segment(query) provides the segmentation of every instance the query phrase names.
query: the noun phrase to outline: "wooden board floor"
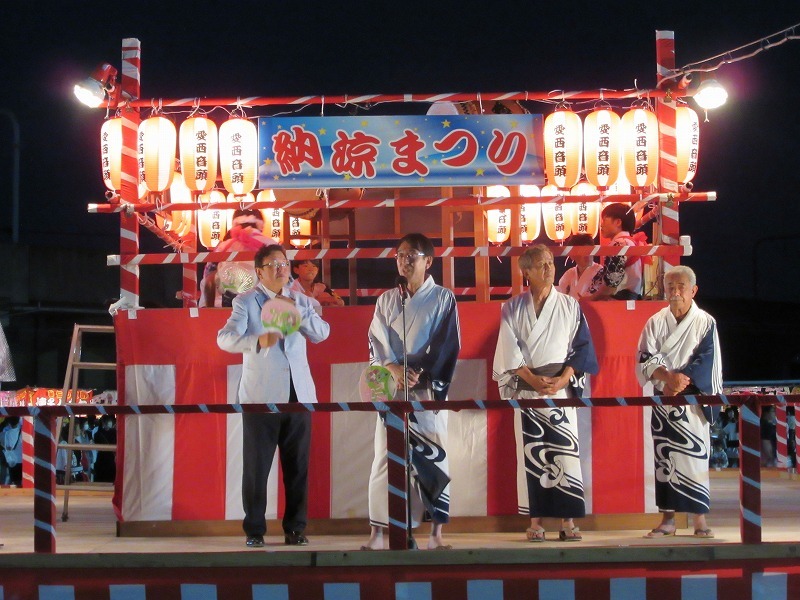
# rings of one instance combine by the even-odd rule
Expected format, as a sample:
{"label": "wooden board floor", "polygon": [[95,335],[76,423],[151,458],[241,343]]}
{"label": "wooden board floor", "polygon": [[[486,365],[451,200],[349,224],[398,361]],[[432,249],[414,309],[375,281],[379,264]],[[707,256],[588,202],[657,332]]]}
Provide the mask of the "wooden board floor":
{"label": "wooden board floor", "polygon": [[[71,492],[69,520],[56,522],[58,554],[159,553],[236,552],[245,550],[243,536],[186,537],[117,537],[115,520],[110,493]],[[717,536],[712,540],[694,538],[690,528],[680,530],[677,536],[655,540],[642,538],[644,531],[583,531],[584,541],[578,544],[566,544],[556,541],[556,531],[551,534],[554,540],[534,545],[538,548],[562,549],[566,546],[588,548],[634,548],[655,546],[688,546],[730,544],[740,544],[738,480],[732,473],[715,473],[712,477],[712,511],[707,520]],[[765,471],[762,483],[763,542],[800,542],[800,480],[775,471]],[[33,552],[33,496],[31,490],[0,489],[0,540],[4,545],[0,550],[5,555]],[[364,535],[310,535],[311,544],[304,548],[285,547],[280,536],[267,536],[266,551],[295,552],[356,551],[368,536],[368,524],[364,521]],[[456,549],[514,549],[533,548],[533,544],[525,543],[523,532],[471,533],[446,533],[447,541]],[[417,541],[424,547],[426,528],[419,529]],[[59,492],[57,510],[60,518],[64,498]],[[658,515],[652,515],[653,527],[658,523]]]}

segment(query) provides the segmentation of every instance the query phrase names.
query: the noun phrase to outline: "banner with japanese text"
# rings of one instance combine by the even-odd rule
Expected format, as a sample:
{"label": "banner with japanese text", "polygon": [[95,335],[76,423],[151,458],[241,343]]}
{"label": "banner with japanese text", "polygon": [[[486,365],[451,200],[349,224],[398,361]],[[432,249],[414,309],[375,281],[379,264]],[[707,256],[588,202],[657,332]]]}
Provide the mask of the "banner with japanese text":
{"label": "banner with japanese text", "polygon": [[544,184],[541,136],[542,116],[529,114],[508,115],[445,115],[325,117],[280,117],[259,119],[259,188],[300,188],[450,186]]}

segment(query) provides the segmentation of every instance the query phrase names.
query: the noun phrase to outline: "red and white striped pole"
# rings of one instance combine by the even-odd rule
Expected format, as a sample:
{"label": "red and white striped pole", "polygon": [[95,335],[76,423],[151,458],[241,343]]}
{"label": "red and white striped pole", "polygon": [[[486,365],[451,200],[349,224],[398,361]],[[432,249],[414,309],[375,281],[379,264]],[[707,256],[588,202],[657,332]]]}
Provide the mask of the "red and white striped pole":
{"label": "red and white striped pole", "polygon": [[[137,156],[137,136],[140,119],[139,109],[124,105],[121,112],[122,122],[122,140],[121,183],[120,198],[123,203],[137,204],[139,197],[139,172]],[[140,76],[141,44],[139,40],[134,38],[124,38],[122,46],[121,102],[139,99],[140,94]],[[139,250],[139,222],[136,214],[123,211],[120,215],[120,252],[138,254]],[[125,305],[134,307],[139,305],[139,266],[135,264],[121,265],[120,276],[120,298],[125,300]]]}
{"label": "red and white striped pole", "polygon": [[741,515],[740,524],[741,541],[745,544],[759,544],[762,540],[761,483],[761,460],[760,405],[756,397],[750,396],[740,409],[740,511]]}
{"label": "red and white striped pole", "polygon": [[34,488],[34,450],[33,446],[34,434],[34,420],[30,417],[25,417],[21,419],[22,425],[22,455],[23,459],[22,466],[22,477],[21,488]]}
{"label": "red and white striped pole", "polygon": [[34,469],[35,477],[34,504],[34,552],[41,553],[56,553],[56,536],[55,532],[56,512],[55,493],[56,489],[55,476],[56,441],[56,428],[57,418],[52,413],[41,412],[35,417],[34,428]]}
{"label": "red and white striped pole", "polygon": [[[656,98],[656,112],[659,124],[659,192],[678,193],[677,170],[676,106],[674,98]],[[658,88],[674,89],[676,82],[670,76],[675,72],[675,48],[673,31],[656,31],[657,69]],[[662,201],[660,205],[660,243],[676,245],[680,241],[678,203]],[[676,256],[666,256],[662,259],[665,267],[679,265],[680,259]]]}
{"label": "red and white striped pole", "polygon": [[787,409],[786,404],[775,404],[776,426],[776,448],[777,462],[779,466],[789,469],[791,468],[791,463],[788,456],[788,442]]}

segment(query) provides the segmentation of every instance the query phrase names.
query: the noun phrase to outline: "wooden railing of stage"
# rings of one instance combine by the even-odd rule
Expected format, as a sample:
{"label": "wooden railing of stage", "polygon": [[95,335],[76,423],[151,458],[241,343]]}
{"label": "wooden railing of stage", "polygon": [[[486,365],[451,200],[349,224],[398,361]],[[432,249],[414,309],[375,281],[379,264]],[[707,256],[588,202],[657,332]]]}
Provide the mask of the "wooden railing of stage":
{"label": "wooden railing of stage", "polygon": [[408,496],[405,473],[405,423],[410,412],[425,410],[503,410],[526,408],[551,408],[555,406],[592,407],[711,405],[740,407],[740,531],[742,544],[758,544],[762,542],[760,413],[763,406],[784,406],[800,403],[800,395],[720,395],[716,396],[635,397],[510,400],[467,400],[440,402],[341,403],[248,405],[231,404],[199,405],[159,405],[137,406],[72,405],[33,407],[0,407],[0,416],[34,416],[34,551],[38,553],[56,553],[56,501],[55,492],[56,422],[59,417],[82,415],[224,414],[248,412],[313,412],[367,411],[387,413],[387,449],[389,456],[389,547],[393,550],[406,549],[406,504]]}

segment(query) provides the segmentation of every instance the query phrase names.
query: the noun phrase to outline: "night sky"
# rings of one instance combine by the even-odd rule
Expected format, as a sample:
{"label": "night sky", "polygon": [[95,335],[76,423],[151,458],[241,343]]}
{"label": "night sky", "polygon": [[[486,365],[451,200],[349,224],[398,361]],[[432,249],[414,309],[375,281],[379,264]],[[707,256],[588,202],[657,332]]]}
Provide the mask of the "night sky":
{"label": "night sky", "polygon": [[[120,68],[121,39],[134,36],[142,41],[142,97],[151,98],[341,94],[542,91],[655,86],[655,30],[675,30],[678,66],[716,55],[800,22],[800,2],[671,2],[668,8],[656,8],[657,3],[495,2],[425,2],[137,3],[79,2],[5,3],[0,23],[0,62],[4,81],[0,88],[0,107],[12,110],[21,125],[22,157],[20,243],[86,246],[118,253],[117,217],[86,214],[86,204],[103,201],[104,188],[99,171],[99,131],[105,111],[78,105],[71,87],[105,60]],[[698,271],[701,298],[754,299],[796,302],[800,291],[800,272],[796,260],[800,250],[800,120],[796,112],[800,98],[800,43],[798,39],[718,71],[715,76],[729,91],[728,103],[701,124],[700,159],[695,191],[717,191],[716,203],[683,205],[681,233],[691,235],[695,254],[684,261]],[[0,115],[0,240],[10,240],[10,126]],[[531,112],[550,112],[546,105],[529,103]],[[248,116],[271,114],[268,107],[248,111]]]}

